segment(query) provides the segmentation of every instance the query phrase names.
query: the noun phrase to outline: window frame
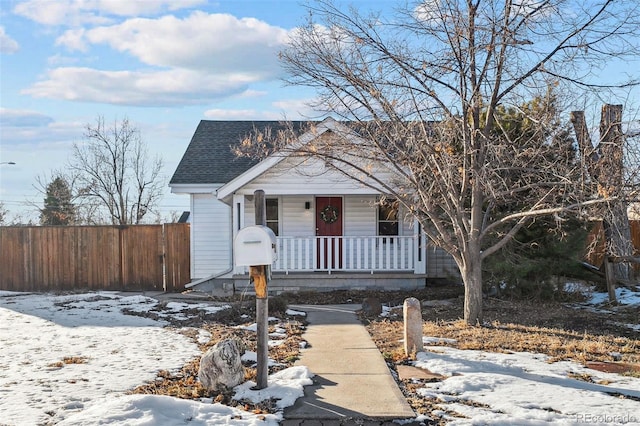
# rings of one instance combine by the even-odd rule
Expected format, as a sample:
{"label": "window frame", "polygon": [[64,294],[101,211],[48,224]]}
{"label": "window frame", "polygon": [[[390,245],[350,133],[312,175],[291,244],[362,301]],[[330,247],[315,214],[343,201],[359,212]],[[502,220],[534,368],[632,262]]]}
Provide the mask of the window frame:
{"label": "window frame", "polygon": [[[376,211],[376,230],[377,236],[388,237],[401,236],[401,229],[399,217],[400,216],[399,211],[400,209],[397,200],[393,199],[378,201]],[[395,223],[395,233],[382,233],[381,224],[390,224],[392,229]],[[389,210],[386,220],[382,218],[383,210]],[[390,221],[390,213],[394,213],[394,219]],[[383,243],[387,243],[387,238],[382,238]],[[391,237],[390,242],[394,241]]]}
{"label": "window frame", "polygon": [[[280,236],[281,214],[280,209],[281,203],[279,197],[269,197],[265,199],[265,206],[266,226],[270,228],[276,236]],[[269,209],[269,202],[275,202],[275,208],[276,218],[274,219],[269,217],[269,211],[275,211]],[[275,224],[275,229],[271,225]]]}

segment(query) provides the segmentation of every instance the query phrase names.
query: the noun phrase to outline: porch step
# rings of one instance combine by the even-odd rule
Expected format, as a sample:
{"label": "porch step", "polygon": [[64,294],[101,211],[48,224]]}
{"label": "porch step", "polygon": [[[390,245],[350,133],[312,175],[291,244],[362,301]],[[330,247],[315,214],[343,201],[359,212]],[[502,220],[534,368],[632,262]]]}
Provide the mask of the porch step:
{"label": "porch step", "polygon": [[216,296],[228,296],[234,294],[234,280],[230,278],[213,278],[199,283],[190,289],[196,291],[206,293]]}
{"label": "porch step", "polygon": [[[378,273],[374,274],[366,273],[335,273],[329,274],[322,272],[314,273],[292,273],[288,274],[274,273],[268,285],[269,294],[276,295],[287,292],[312,291],[361,290],[388,291],[409,291],[424,288],[426,284],[426,275],[410,273]],[[236,291],[254,292],[252,287],[248,282],[248,275],[234,275],[234,279]]]}
{"label": "porch step", "polygon": [[[362,273],[336,273],[330,274],[319,272],[315,273],[294,273],[288,274],[274,273],[268,285],[269,296],[274,296],[288,292],[313,291],[324,292],[340,290],[348,290],[359,291],[363,290],[382,291],[408,291],[421,289],[426,286],[427,279],[426,275],[409,273],[382,273],[378,274]],[[248,275],[235,275],[232,277],[211,279],[198,284],[191,289],[193,290],[222,297],[237,294],[255,295],[254,287],[249,281]]]}

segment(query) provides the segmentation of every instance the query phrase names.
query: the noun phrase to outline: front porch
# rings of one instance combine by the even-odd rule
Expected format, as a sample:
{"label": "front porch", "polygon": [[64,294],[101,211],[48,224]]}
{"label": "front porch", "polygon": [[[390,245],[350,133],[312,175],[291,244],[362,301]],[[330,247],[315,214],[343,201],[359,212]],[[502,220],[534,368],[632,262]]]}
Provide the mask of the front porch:
{"label": "front porch", "polygon": [[425,242],[423,237],[419,235],[413,236],[321,236],[299,237],[276,237],[278,259],[272,266],[272,271],[288,274],[292,272],[326,272],[330,274],[337,272],[368,272],[372,274],[376,272],[409,272],[419,274],[424,274],[426,270]]}
{"label": "front porch", "polygon": [[[377,194],[346,194],[329,196],[274,194],[266,196],[266,225],[275,233],[275,250],[278,257],[271,266],[272,279],[269,285],[271,293],[309,290],[326,291],[346,289],[410,290],[424,287],[427,278],[446,278],[457,276],[457,268],[451,257],[442,250],[431,244],[416,220],[401,220],[409,217],[396,207],[380,206]],[[230,205],[232,222],[233,238],[245,227],[254,225],[255,211],[254,201],[250,195],[236,192]],[[248,284],[248,266],[232,266],[232,270],[228,275],[220,276],[217,285],[224,284],[229,291],[253,291]],[[250,187],[244,190],[251,192],[254,188]]]}
{"label": "front porch", "polygon": [[[298,237],[276,237],[278,258],[271,268],[272,275],[269,284],[269,294],[279,294],[284,292],[350,290],[414,290],[425,286],[427,276],[426,271],[427,258],[425,237],[417,234],[412,236],[320,236]],[[249,281],[248,271],[246,267],[237,267],[232,276],[221,283],[227,291],[252,293],[253,289]]]}
{"label": "front porch", "polygon": [[[299,272],[324,272],[331,274],[338,272],[380,273],[397,272],[405,272],[417,274],[426,274],[426,244],[425,237],[421,235],[411,236],[320,236],[298,237],[276,237],[276,247],[277,259],[271,266],[272,272],[288,274]],[[234,269],[235,275],[248,273],[248,267],[240,266]]]}

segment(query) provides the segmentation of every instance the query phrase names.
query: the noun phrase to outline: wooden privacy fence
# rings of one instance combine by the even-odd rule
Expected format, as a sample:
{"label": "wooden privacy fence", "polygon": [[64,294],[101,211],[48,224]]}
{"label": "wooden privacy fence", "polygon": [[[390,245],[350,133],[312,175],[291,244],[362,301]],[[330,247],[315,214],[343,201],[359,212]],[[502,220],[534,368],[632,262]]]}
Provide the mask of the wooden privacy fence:
{"label": "wooden privacy fence", "polygon": [[[603,227],[601,222],[599,222],[594,224],[587,238],[587,247],[593,246],[595,249],[586,254],[585,260],[589,263],[600,268],[604,261],[605,243]],[[640,251],[640,220],[630,220],[631,239],[635,252]],[[640,271],[640,265],[634,264],[633,266],[636,271]]]}
{"label": "wooden privacy fence", "polygon": [[178,224],[115,226],[58,226],[0,227],[0,290],[21,291],[47,291],[84,289],[103,290],[137,290],[182,291],[186,283],[190,282],[190,224]]}

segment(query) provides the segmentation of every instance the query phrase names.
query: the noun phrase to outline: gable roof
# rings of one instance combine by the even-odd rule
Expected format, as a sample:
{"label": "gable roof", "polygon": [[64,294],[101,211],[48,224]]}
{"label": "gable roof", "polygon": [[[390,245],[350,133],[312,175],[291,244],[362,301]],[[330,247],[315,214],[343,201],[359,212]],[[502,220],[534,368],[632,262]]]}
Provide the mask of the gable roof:
{"label": "gable roof", "polygon": [[[240,143],[242,139],[250,134],[256,129],[260,131],[270,128],[274,131],[284,128],[285,124],[278,121],[223,121],[201,120],[187,148],[170,181],[169,185],[178,184],[222,184],[227,183],[257,164],[259,160],[245,157],[239,158],[232,152],[231,147]],[[307,122],[299,121],[292,122],[294,129],[298,130]]]}
{"label": "gable roof", "polygon": [[[272,154],[263,160],[257,163],[216,190],[218,199],[224,199],[228,197],[239,188],[245,185],[282,161],[290,155],[290,151],[283,153],[276,153]],[[298,136],[298,140],[294,142],[294,146],[297,145],[303,146],[326,132],[338,132],[349,137],[357,137],[357,135],[348,127],[332,118],[328,117],[318,124],[312,129]],[[298,126],[297,130],[301,129]]]}

